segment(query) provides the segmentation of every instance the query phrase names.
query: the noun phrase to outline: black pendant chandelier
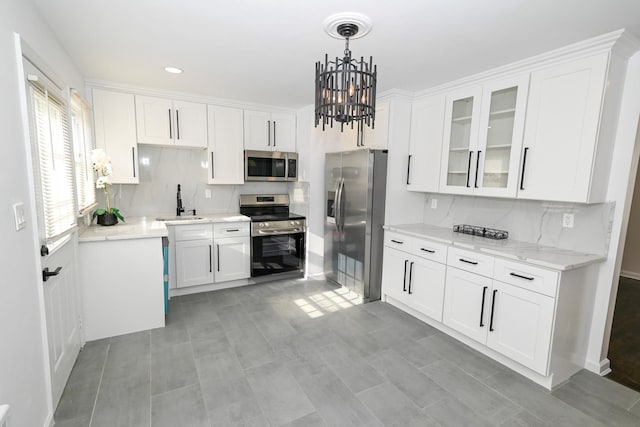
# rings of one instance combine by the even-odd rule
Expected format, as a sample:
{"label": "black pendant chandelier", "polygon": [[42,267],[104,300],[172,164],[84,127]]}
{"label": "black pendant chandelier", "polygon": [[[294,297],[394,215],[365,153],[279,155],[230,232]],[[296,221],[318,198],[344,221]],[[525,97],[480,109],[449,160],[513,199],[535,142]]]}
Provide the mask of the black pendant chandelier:
{"label": "black pendant chandelier", "polygon": [[326,54],[324,61],[316,62],[315,85],[315,124],[316,128],[321,122],[323,131],[327,125],[333,127],[334,121],[340,123],[341,132],[346,124],[353,129],[355,123],[360,134],[364,124],[374,129],[375,123],[375,113],[377,66],[373,64],[372,55],[367,63],[362,56],[359,60],[352,58],[348,41],[360,31],[357,23],[347,22],[337,25],[336,30],[338,36],[345,39],[345,49],[343,58],[336,57],[331,62]]}

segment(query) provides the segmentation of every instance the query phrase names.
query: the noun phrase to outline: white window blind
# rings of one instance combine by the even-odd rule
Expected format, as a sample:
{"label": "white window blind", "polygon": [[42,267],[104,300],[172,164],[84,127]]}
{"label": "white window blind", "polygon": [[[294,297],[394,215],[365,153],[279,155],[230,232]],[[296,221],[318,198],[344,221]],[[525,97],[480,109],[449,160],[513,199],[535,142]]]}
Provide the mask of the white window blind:
{"label": "white window blind", "polygon": [[84,215],[92,209],[96,204],[95,185],[91,157],[93,147],[91,112],[86,102],[79,96],[77,92],[73,91],[71,101],[71,127],[74,151],[75,180],[78,211],[79,216]]}
{"label": "white window blind", "polygon": [[36,191],[42,217],[44,235],[47,244],[53,244],[75,227],[76,223],[73,172],[73,158],[66,107],[62,100],[49,92],[45,87],[34,81],[29,81],[29,94],[31,103],[32,143],[37,156],[34,162],[38,172]]}

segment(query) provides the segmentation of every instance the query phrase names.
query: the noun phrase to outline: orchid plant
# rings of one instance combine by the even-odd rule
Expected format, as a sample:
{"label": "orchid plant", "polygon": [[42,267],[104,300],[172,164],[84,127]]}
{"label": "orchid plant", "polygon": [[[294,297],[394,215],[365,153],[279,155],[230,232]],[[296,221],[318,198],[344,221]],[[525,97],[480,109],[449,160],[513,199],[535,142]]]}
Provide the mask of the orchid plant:
{"label": "orchid plant", "polygon": [[119,210],[110,206],[109,184],[111,185],[112,166],[110,158],[102,148],[92,150],[92,156],[93,168],[97,175],[96,182],[96,188],[104,190],[106,200],[107,210],[99,208],[94,212],[94,216],[102,215],[108,213],[115,215],[120,220],[124,222],[124,217],[120,214]]}

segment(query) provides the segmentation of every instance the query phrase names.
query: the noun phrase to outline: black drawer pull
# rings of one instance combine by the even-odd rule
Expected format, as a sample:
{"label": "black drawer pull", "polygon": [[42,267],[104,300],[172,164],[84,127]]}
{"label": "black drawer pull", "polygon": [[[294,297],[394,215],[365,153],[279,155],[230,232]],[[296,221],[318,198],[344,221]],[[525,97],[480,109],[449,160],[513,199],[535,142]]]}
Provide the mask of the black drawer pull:
{"label": "black drawer pull", "polygon": [[430,253],[434,253],[437,251],[433,250],[432,250],[424,248],[420,248],[420,250],[426,252]]}
{"label": "black drawer pull", "polygon": [[483,289],[481,306],[480,321],[479,327],[483,327],[485,326],[483,321],[484,313],[485,300],[486,296],[486,291],[488,288],[488,286],[484,286]]}
{"label": "black drawer pull", "polygon": [[404,243],[403,241],[399,241],[397,240],[391,239],[391,242],[398,244],[402,244]]}
{"label": "black drawer pull", "polygon": [[240,230],[238,229],[227,229],[226,232],[237,232]]}
{"label": "black drawer pull", "polygon": [[406,284],[407,266],[409,261],[407,260],[405,260],[404,265],[404,270],[403,287],[403,292],[406,292]]}
{"label": "black drawer pull", "polygon": [[497,290],[493,290],[492,299],[491,311],[490,322],[489,331],[492,332],[494,331],[493,325],[494,319],[494,313],[496,294],[499,291]]}
{"label": "black drawer pull", "polygon": [[470,264],[474,265],[478,265],[478,262],[466,260],[467,259],[460,258],[459,261]]}
{"label": "black drawer pull", "polygon": [[510,272],[510,275],[515,277],[531,281],[534,280],[534,277],[530,277],[522,275],[512,272]]}

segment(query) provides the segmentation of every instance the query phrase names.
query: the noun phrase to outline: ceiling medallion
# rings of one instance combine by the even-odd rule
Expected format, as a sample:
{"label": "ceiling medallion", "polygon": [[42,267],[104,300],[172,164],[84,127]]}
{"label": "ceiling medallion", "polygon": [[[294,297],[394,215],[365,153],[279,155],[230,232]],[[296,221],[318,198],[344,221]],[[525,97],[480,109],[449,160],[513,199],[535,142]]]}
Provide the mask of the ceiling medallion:
{"label": "ceiling medallion", "polygon": [[342,132],[346,123],[353,128],[356,123],[360,134],[364,123],[373,129],[375,121],[375,112],[377,68],[371,55],[368,62],[363,57],[359,59],[353,59],[349,46],[349,41],[363,36],[371,30],[370,20],[364,15],[348,13],[333,15],[326,19],[323,24],[324,29],[330,36],[345,40],[344,58],[340,58],[336,56],[334,60],[328,60],[328,53],[323,61],[316,62],[315,85],[315,124],[316,128],[321,122],[324,131],[327,124],[332,128],[334,120],[339,123]]}

